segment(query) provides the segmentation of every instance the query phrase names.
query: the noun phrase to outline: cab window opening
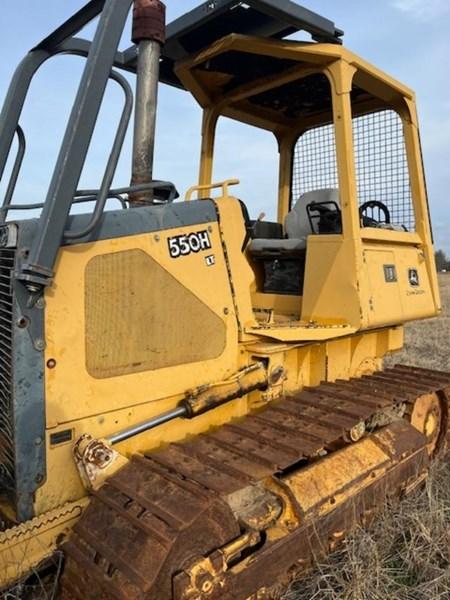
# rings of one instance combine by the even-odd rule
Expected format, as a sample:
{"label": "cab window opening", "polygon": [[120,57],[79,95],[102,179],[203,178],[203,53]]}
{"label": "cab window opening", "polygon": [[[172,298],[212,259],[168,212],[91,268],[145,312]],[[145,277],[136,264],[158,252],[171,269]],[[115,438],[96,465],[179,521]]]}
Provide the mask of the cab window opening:
{"label": "cab window opening", "polygon": [[[407,232],[414,232],[416,227],[406,148],[403,129],[403,122],[399,114],[390,107],[365,114],[354,114],[352,121],[357,194],[357,199],[362,227],[372,227]],[[303,197],[323,194],[325,190],[338,190],[338,176],[335,129],[333,124],[325,124],[310,129],[300,135],[294,147],[293,157],[291,193],[291,209]],[[340,207],[328,204],[318,205],[315,214],[311,215],[312,207],[309,203],[309,216],[312,220],[312,233],[342,233],[336,212]]]}

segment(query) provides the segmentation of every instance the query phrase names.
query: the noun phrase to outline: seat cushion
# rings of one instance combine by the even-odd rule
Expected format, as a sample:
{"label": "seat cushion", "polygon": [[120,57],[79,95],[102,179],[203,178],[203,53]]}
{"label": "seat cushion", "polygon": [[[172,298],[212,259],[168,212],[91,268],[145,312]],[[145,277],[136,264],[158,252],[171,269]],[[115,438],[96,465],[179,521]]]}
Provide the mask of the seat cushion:
{"label": "seat cushion", "polygon": [[339,191],[336,189],[320,189],[305,193],[300,197],[286,217],[285,222],[285,230],[288,238],[299,239],[314,233],[312,229],[307,210],[307,206],[311,204],[327,202],[335,202],[339,207]]}
{"label": "seat cushion", "polygon": [[299,251],[302,251],[306,249],[306,238],[299,239],[253,239],[249,247],[251,254],[288,254]]}

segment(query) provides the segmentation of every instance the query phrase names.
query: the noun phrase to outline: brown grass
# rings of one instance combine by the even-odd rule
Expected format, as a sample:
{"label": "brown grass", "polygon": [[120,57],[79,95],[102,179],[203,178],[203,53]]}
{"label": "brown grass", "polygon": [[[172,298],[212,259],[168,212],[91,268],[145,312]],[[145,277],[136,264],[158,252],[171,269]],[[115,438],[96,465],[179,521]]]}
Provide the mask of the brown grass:
{"label": "brown grass", "polygon": [[[316,566],[316,570],[308,577],[293,584],[289,592],[284,596],[284,600],[450,600],[450,461],[436,467],[425,488],[415,493],[401,503],[387,506],[368,531],[358,527],[335,553]],[[450,371],[450,273],[440,276],[443,309],[443,315],[436,319],[414,323],[406,328],[404,350],[386,360],[387,364],[401,363],[427,368]]]}
{"label": "brown grass", "polygon": [[405,346],[403,351],[394,355],[387,360],[387,364],[399,363],[446,371],[450,371],[450,273],[439,275],[443,313],[439,318],[417,322],[406,327],[405,338]]}
{"label": "brown grass", "polygon": [[340,549],[319,565],[309,577],[293,584],[290,591],[285,595],[284,600],[442,600],[450,598],[450,465],[446,464],[439,467],[428,481],[424,489],[412,495],[401,503],[388,506],[369,530],[358,528],[342,545]]}

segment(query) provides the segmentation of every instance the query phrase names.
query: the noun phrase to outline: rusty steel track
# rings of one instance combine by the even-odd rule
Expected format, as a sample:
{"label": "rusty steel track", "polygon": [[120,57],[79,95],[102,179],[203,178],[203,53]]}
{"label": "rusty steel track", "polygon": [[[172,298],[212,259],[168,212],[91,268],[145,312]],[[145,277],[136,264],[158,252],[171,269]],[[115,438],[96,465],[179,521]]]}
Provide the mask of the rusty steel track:
{"label": "rusty steel track", "polygon": [[264,545],[264,537],[233,589],[224,587],[222,594],[177,595],[174,577],[183,584],[183,571],[194,557],[209,555],[242,535],[243,529],[230,508],[230,499],[244,489],[255,489],[270,477],[279,481],[285,474],[305,467],[345,446],[363,423],[367,433],[385,424],[384,418],[400,423],[397,428],[404,437],[412,434],[401,432],[401,423],[416,432],[406,421],[411,417],[416,399],[434,393],[442,404],[441,420],[444,431],[436,442],[436,450],[444,442],[448,424],[448,400],[450,396],[450,374],[401,366],[371,376],[323,384],[291,396],[264,410],[183,443],[171,444],[163,449],[144,456],[134,456],[127,467],[117,473],[96,493],[65,547],[67,561],[62,583],[61,597],[65,600],[113,599],[122,600],[166,600],[182,598],[224,598],[244,600],[276,578],[293,564],[310,559],[316,543],[321,544],[320,531],[326,537],[330,527],[347,526],[358,511],[366,514],[399,479],[410,481],[422,473],[428,458],[424,449],[424,435],[416,433],[417,439],[412,442],[419,459],[400,462],[401,448],[392,453],[394,467],[383,480],[342,506],[337,517],[332,515],[314,523],[314,537],[303,525],[278,543]]}

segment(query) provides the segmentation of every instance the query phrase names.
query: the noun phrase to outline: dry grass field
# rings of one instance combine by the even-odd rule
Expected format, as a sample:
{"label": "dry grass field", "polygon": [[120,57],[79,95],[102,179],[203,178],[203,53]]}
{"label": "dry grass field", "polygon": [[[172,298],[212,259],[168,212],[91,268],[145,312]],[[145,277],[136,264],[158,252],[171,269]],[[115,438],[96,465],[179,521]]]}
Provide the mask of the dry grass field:
{"label": "dry grass field", "polygon": [[405,335],[405,346],[402,352],[394,355],[388,362],[393,363],[401,363],[446,371],[450,371],[450,273],[439,274],[443,312],[439,318],[417,322],[407,327]]}
{"label": "dry grass field", "polygon": [[[357,529],[343,544],[340,549],[316,567],[309,577],[293,584],[284,600],[450,600],[450,462],[437,467],[425,487],[414,494],[400,504],[387,506],[370,530]],[[443,308],[442,316],[436,319],[415,323],[407,326],[404,351],[386,360],[388,364],[400,363],[440,370],[450,371],[450,274],[441,274],[440,280]]]}

